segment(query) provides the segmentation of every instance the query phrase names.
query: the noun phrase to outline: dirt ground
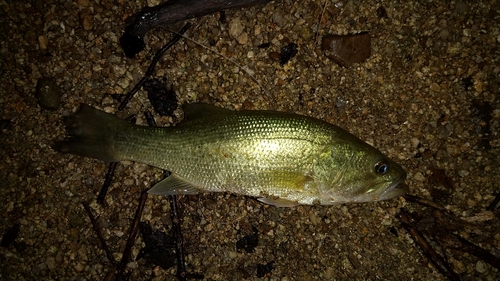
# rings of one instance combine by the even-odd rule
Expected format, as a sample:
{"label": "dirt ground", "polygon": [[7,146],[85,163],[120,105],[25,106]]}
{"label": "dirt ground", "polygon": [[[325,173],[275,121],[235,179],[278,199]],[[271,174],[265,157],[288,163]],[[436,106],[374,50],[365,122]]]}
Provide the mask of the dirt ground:
{"label": "dirt ground", "polygon": [[[180,103],[200,101],[235,110],[243,108],[287,111],[315,117],[343,127],[401,164],[408,174],[409,193],[442,204],[449,214],[468,222],[449,230],[500,257],[499,210],[486,211],[499,191],[500,173],[500,1],[471,1],[298,1],[276,0],[266,5],[228,11],[192,20],[193,25],[182,39],[162,58],[153,75],[175,90]],[[95,202],[104,180],[108,164],[96,160],[54,152],[49,145],[65,135],[62,119],[83,103],[114,113],[123,118],[137,113],[137,124],[147,125],[142,112],[153,109],[144,90],[139,91],[123,112],[117,110],[119,102],[113,96],[125,94],[141,79],[154,55],[172,36],[169,30],[179,30],[183,23],[157,29],[145,35],[146,49],[133,59],[126,58],[118,42],[127,17],[160,1],[89,0],[2,1],[0,5],[0,160],[0,230],[6,245],[0,248],[0,280],[102,280],[113,277],[114,270],[101,246],[82,203],[88,203],[115,258],[120,260],[141,192],[162,178],[162,171],[142,164],[127,162],[119,164],[104,207]],[[207,194],[179,197],[188,272],[204,274],[205,280],[447,280],[423,254],[395,216],[403,209],[432,221],[432,208],[409,202],[402,197],[375,203],[279,208],[262,204],[252,198],[225,193]],[[355,34],[364,31],[370,32],[372,49],[368,60],[347,68],[338,65],[324,55],[320,47],[321,38],[327,34]],[[463,280],[500,280],[499,270],[473,255],[452,249],[444,249],[431,242]],[[145,244],[139,236],[132,249],[132,260],[126,266],[131,280],[175,280],[176,267],[165,269],[135,257]],[[168,200],[159,196],[149,196],[142,217],[153,229],[168,232],[172,225]],[[35,94],[37,82],[41,77],[50,78],[61,89],[61,106],[53,111],[41,108]],[[271,55],[290,43],[298,44],[298,54],[283,66]],[[258,232],[258,245],[249,253],[236,248],[237,242],[254,231]],[[154,115],[158,126],[169,126],[175,122],[174,118]],[[262,277],[256,269],[271,262],[273,268]],[[7,243],[9,228],[20,230],[12,243]],[[445,227],[436,222],[432,228]]]}

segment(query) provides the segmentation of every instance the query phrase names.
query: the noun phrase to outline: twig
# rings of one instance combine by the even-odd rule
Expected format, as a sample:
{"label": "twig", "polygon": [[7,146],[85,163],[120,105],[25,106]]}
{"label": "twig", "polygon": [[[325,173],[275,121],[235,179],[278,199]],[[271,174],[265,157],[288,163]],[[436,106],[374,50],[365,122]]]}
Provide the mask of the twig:
{"label": "twig", "polygon": [[130,260],[131,250],[138,232],[138,228],[144,207],[146,202],[147,196],[147,191],[142,191],[139,201],[139,204],[137,208],[127,241],[118,270],[115,280],[121,280],[127,264]]}
{"label": "twig", "polygon": [[102,247],[105,252],[108,259],[116,270],[118,267],[118,265],[107,245],[101,233],[96,220],[92,213],[92,212],[88,204],[84,202],[82,202],[82,204],[85,210],[91,221],[93,229],[97,236],[99,241],[100,241]]}
{"label": "twig", "polygon": [[318,35],[320,31],[321,22],[325,12],[327,6],[329,2],[329,0],[326,0],[324,5],[320,16],[318,21],[318,25],[316,33],[315,32],[314,47],[318,46],[317,45],[318,37]]}
{"label": "twig", "polygon": [[448,264],[431,246],[425,239],[421,233],[417,229],[415,225],[410,221],[410,217],[405,211],[401,211],[397,216],[397,217],[411,236],[417,245],[421,248],[424,253],[431,261],[433,265],[437,268],[439,272],[452,281],[461,281],[460,277],[454,272]]}
{"label": "twig", "polygon": [[463,252],[467,252],[474,255],[479,258],[485,261],[494,267],[500,270],[500,259],[492,254],[486,250],[474,244],[463,238],[450,233],[446,233],[442,232],[435,236],[436,240],[441,244],[449,248],[455,249]]}
{"label": "twig", "polygon": [[252,6],[260,4],[265,4],[273,0],[234,0],[230,1],[212,0],[185,0],[181,1],[165,1],[165,3],[152,7],[146,8],[131,18],[131,22],[125,28],[128,33],[142,37],[149,31],[160,26],[164,26],[184,20],[202,16],[228,9],[232,9]]}
{"label": "twig", "polygon": [[177,33],[174,33],[174,35],[170,41],[156,53],[146,72],[144,76],[135,86],[130,92],[128,92],[125,98],[121,103],[118,108],[118,110],[123,110],[127,104],[132,98],[135,93],[139,90],[146,81],[152,74],[156,65],[159,61],[165,52],[170,48],[182,38],[184,33],[188,30],[191,25],[192,24],[188,23]]}
{"label": "twig", "polygon": [[145,117],[147,122],[150,127],[156,127],[156,123],[154,117],[150,111],[145,111],[144,114]]}
{"label": "twig", "polygon": [[446,208],[443,206],[439,204],[429,200],[407,194],[403,197],[408,201],[421,204],[422,205],[434,208],[440,210],[446,211]]}
{"label": "twig", "polygon": [[181,228],[177,205],[177,196],[172,194],[169,198],[171,213],[171,218],[173,226],[172,225],[176,241],[175,246],[176,244],[177,268],[177,276],[180,281],[185,281],[187,273],[185,267],[184,247],[184,243]]}
{"label": "twig", "polygon": [[105,180],[101,189],[97,197],[97,201],[100,205],[104,205],[104,200],[107,193],[112,182],[113,176],[118,162],[111,162],[108,167],[108,170],[105,177]]}

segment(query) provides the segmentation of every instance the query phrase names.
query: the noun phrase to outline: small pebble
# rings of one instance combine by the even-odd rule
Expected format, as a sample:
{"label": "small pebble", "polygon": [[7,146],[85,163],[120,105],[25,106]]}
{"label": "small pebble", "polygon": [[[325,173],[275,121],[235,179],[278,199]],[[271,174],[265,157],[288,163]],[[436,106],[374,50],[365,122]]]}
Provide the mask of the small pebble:
{"label": "small pebble", "polygon": [[455,8],[454,13],[457,15],[462,15],[466,14],[469,10],[469,8],[468,4],[465,3],[465,1],[457,1],[455,5]]}
{"label": "small pebble", "polygon": [[301,25],[299,31],[298,31],[301,38],[305,41],[312,40],[314,36],[314,33],[311,28],[307,25]]}
{"label": "small pebble", "polygon": [[75,267],[76,272],[80,272],[83,271],[83,270],[85,267],[86,266],[81,263],[77,263]]}
{"label": "small pebble", "polygon": [[486,264],[482,261],[478,261],[476,264],[475,268],[477,272],[481,273],[485,273],[487,269],[487,268]]}
{"label": "small pebble", "polygon": [[41,50],[46,50],[48,46],[48,37],[45,35],[40,35],[38,38],[38,40],[39,46]]}
{"label": "small pebble", "polygon": [[36,88],[36,96],[38,100],[39,105],[44,109],[49,110],[56,110],[59,108],[61,101],[61,91],[59,87],[52,78],[41,77],[38,81]]}
{"label": "small pebble", "polygon": [[423,173],[418,172],[414,175],[414,179],[418,181],[424,181],[425,179],[425,177],[421,174]]}
{"label": "small pebble", "polygon": [[275,24],[281,27],[283,26],[285,21],[283,15],[280,13],[274,13],[272,19]]}
{"label": "small pebble", "polygon": [[465,177],[469,175],[469,171],[465,170],[459,170],[458,173],[460,177]]}
{"label": "small pebble", "polygon": [[85,30],[91,30],[93,27],[93,19],[91,14],[87,12],[83,12],[81,16],[81,22],[84,29]]}
{"label": "small pebble", "polygon": [[274,61],[279,61],[280,59],[280,54],[277,52],[274,51],[269,53],[269,58],[270,58]]}
{"label": "small pebble", "polygon": [[248,41],[248,34],[245,32],[241,33],[237,38],[237,42],[242,45],[246,45]]}
{"label": "small pebble", "polygon": [[327,280],[332,280],[333,278],[334,280],[335,272],[334,268],[330,267],[327,267],[325,271],[324,276]]}
{"label": "small pebble", "polygon": [[345,107],[348,103],[348,102],[344,97],[340,96],[339,95],[336,99],[335,105],[337,108],[341,108]]}
{"label": "small pebble", "polygon": [[89,0],[78,0],[77,3],[80,7],[88,7],[90,4]]}
{"label": "small pebble", "polygon": [[420,142],[418,138],[413,138],[409,141],[411,141],[412,147],[417,148],[420,143]]}
{"label": "small pebble", "polygon": [[309,215],[309,217],[311,221],[314,225],[318,225],[321,220],[316,214],[315,212],[311,212]]}
{"label": "small pebble", "polygon": [[138,267],[138,263],[134,261],[135,262],[131,262],[127,263],[127,267],[133,269],[139,268]]}
{"label": "small pebble", "polygon": [[48,257],[45,261],[46,266],[51,270],[53,270],[55,268],[56,264],[56,262],[54,258],[52,257]]}
{"label": "small pebble", "polygon": [[244,27],[240,19],[241,18],[235,18],[229,22],[229,34],[234,38],[238,38],[238,37],[243,31]]}
{"label": "small pebble", "polygon": [[238,258],[237,257],[237,252],[233,251],[229,251],[228,253],[228,257],[232,259]]}

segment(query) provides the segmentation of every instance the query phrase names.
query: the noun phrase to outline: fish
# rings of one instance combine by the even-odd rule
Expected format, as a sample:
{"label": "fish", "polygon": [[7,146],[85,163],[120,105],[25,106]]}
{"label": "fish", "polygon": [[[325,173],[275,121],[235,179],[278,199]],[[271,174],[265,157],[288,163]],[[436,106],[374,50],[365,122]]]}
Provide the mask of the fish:
{"label": "fish", "polygon": [[143,163],[170,171],[171,175],[153,186],[148,192],[157,195],[197,194],[201,192],[226,192],[254,197],[261,202],[279,207],[291,207],[299,205],[331,205],[355,202],[369,202],[385,200],[405,194],[407,190],[404,184],[406,173],[402,167],[375,148],[340,127],[318,119],[293,113],[261,110],[250,110],[232,111],[201,102],[184,105],[184,119],[175,126],[167,127],[151,127],[132,124],[113,115],[83,104],[75,113],[67,117],[65,125],[67,134],[63,139],[54,143],[53,148],[58,152],[78,155],[110,162],[129,160]]}

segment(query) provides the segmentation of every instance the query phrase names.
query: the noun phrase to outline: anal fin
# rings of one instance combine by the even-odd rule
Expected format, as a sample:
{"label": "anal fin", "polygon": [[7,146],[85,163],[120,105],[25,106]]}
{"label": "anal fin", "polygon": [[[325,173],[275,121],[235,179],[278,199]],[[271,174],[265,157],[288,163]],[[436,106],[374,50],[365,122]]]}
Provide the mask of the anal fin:
{"label": "anal fin", "polygon": [[198,193],[198,188],[191,183],[184,179],[172,173],[171,175],[154,185],[148,192],[149,194],[162,195],[178,195],[182,194],[187,195],[193,195]]}

